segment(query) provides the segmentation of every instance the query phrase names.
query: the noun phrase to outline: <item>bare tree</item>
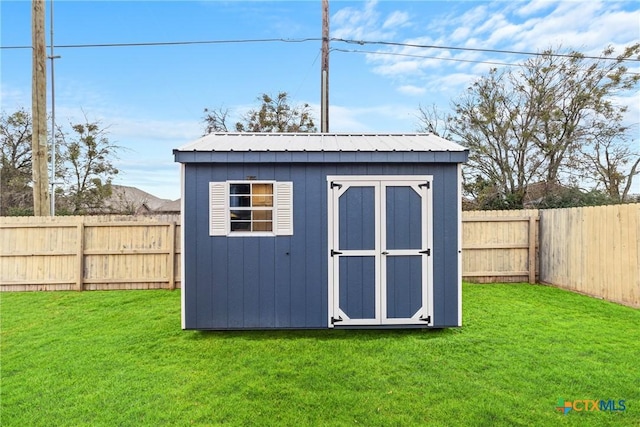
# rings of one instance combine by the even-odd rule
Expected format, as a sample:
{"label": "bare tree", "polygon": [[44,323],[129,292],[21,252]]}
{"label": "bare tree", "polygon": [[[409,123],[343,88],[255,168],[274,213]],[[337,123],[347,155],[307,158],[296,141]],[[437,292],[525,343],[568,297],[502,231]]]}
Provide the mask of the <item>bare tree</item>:
{"label": "bare tree", "polygon": [[633,178],[640,173],[640,145],[637,140],[629,140],[608,128],[604,128],[601,133],[593,135],[593,140],[589,149],[583,150],[582,154],[588,161],[583,163],[582,173],[584,177],[588,176],[604,186],[605,191],[612,201],[623,202],[628,200]]}
{"label": "bare tree", "polygon": [[418,132],[428,132],[446,139],[451,138],[451,122],[452,118],[450,115],[439,109],[437,105],[433,104],[427,107],[419,106],[418,115],[419,124],[418,128]]}
{"label": "bare tree", "polygon": [[[500,193],[510,207],[521,207],[528,185],[537,182],[544,182],[552,186],[583,179],[585,175],[575,175],[581,170],[580,166],[588,161],[592,164],[600,162],[610,172],[598,175],[609,193],[618,199],[625,199],[624,188],[630,187],[633,176],[637,174],[638,165],[634,160],[623,162],[624,155],[632,153],[625,144],[629,137],[629,127],[620,125],[626,108],[616,104],[613,99],[636,88],[640,75],[629,72],[625,64],[631,59],[640,59],[640,43],[625,49],[621,55],[613,57],[613,49],[607,48],[600,59],[588,59],[578,52],[561,53],[548,50],[527,61],[518,69],[492,70],[473,84],[462,97],[452,103],[454,114],[446,121],[451,137],[470,149],[470,158],[466,170],[467,184],[471,182]],[[423,121],[426,129],[436,129],[431,111],[423,112]],[[631,169],[623,170],[624,165],[631,165]]]}
{"label": "bare tree", "polygon": [[205,124],[205,130],[203,136],[207,135],[211,133],[220,132],[228,132],[227,122],[229,114],[229,110],[221,107],[216,109],[211,109],[205,108],[204,111],[205,115],[203,120]]}

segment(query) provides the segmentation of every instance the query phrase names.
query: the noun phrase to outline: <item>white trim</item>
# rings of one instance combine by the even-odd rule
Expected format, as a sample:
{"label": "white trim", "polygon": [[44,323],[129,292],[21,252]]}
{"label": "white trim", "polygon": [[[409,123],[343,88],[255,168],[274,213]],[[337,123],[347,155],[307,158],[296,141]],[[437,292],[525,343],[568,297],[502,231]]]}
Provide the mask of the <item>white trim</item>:
{"label": "white trim", "polygon": [[[374,197],[374,222],[375,244],[374,266],[375,270],[374,277],[375,282],[374,291],[379,297],[375,299],[375,317],[379,323],[383,323],[386,316],[383,312],[383,307],[386,307],[386,280],[383,275],[383,271],[381,267],[384,264],[382,259],[383,237],[386,233],[382,232],[383,228],[382,224],[386,224],[386,222],[382,222],[386,211],[383,207],[383,196],[385,187],[382,181],[377,181],[374,187],[374,194],[378,194],[377,200],[379,200],[380,205],[376,207]],[[385,289],[382,288],[385,283]],[[386,231],[386,227],[383,229]]]}
{"label": "white trim", "polygon": [[457,197],[458,205],[457,209],[458,221],[457,220],[458,228],[458,257],[457,261],[458,267],[458,275],[457,279],[458,283],[458,326],[462,326],[462,164],[457,164]]}
{"label": "white trim", "polygon": [[387,251],[387,231],[386,227],[387,223],[386,210],[387,203],[386,198],[386,188],[387,186],[385,182],[380,182],[379,196],[377,197],[378,203],[376,206],[376,215],[379,211],[380,221],[376,223],[376,234],[379,236],[380,244],[378,252],[380,255],[376,257],[376,265],[379,272],[380,280],[380,286],[376,289],[377,293],[376,302],[380,302],[376,307],[378,315],[381,324],[386,323],[388,319],[387,314],[387,261],[380,252]]}
{"label": "white trim", "polygon": [[327,202],[328,212],[327,219],[328,217],[327,238],[328,245],[327,254],[328,276],[328,303],[327,324],[329,328],[333,328],[334,326],[331,320],[334,315],[334,287],[333,285],[334,275],[332,258],[330,252],[333,247],[334,240],[332,231],[333,231],[334,216],[333,197],[333,190],[331,186],[331,182],[327,176]]}
{"label": "white trim", "polygon": [[[423,188],[425,195],[426,212],[423,216],[423,220],[427,231],[423,236],[424,239],[426,234],[426,248],[431,250],[430,256],[423,257],[423,262],[426,262],[426,276],[427,284],[426,288],[427,292],[426,298],[427,298],[426,304],[427,316],[430,316],[430,320],[427,325],[433,326],[435,320],[434,307],[433,278],[433,249],[433,195],[434,181],[433,177],[430,177],[429,181],[429,190]],[[425,274],[424,269],[422,274]]]}
{"label": "white trim", "polygon": [[433,181],[433,175],[328,175],[327,180],[329,184],[333,181],[346,182],[350,183],[354,182],[381,181],[395,182],[396,181]]}
{"label": "white trim", "polygon": [[181,191],[180,214],[181,234],[181,256],[180,254],[181,262],[181,286],[180,290],[181,296],[181,328],[186,330],[185,308],[186,304],[185,300],[186,286],[185,275],[186,270],[185,265],[185,233],[185,168],[185,164],[181,162],[180,167]]}

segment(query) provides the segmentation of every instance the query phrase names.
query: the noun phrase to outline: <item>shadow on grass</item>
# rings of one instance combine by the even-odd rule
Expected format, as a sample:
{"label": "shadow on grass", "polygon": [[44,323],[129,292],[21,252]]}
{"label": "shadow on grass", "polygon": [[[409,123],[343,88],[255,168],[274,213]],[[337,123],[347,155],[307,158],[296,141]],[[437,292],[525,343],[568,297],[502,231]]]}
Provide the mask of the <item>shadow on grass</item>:
{"label": "shadow on grass", "polygon": [[419,329],[414,329],[317,329],[261,330],[236,330],[214,331],[188,331],[189,339],[200,340],[256,340],[260,341],[279,340],[305,340],[305,339],[326,341],[347,340],[357,339],[362,340],[383,340],[391,338],[398,338],[407,337],[423,339],[433,339],[449,337],[460,333],[461,329],[457,328],[437,329]]}

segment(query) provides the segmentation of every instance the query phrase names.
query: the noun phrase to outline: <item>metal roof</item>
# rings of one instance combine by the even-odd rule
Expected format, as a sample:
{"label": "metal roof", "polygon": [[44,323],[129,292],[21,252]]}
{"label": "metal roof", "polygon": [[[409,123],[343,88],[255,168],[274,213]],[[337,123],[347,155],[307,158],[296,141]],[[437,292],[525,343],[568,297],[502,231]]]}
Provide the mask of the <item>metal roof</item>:
{"label": "metal roof", "polygon": [[179,148],[175,151],[260,152],[350,152],[398,152],[451,151],[459,152],[467,150],[464,147],[435,135],[427,133],[399,134],[309,133],[212,133]]}
{"label": "metal roof", "polygon": [[428,163],[442,162],[447,163],[459,163],[466,162],[468,158],[468,149],[430,133],[394,134],[317,133],[213,133],[174,150],[175,161],[183,163],[307,163],[317,162],[328,163],[343,163],[380,162],[405,163],[409,162]]}

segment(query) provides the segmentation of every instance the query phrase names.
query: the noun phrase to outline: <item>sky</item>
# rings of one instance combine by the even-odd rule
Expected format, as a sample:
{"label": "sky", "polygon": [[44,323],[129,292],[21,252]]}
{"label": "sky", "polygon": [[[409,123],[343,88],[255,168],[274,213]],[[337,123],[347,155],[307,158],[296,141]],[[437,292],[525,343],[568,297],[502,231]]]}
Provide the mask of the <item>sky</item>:
{"label": "sky", "polygon": [[[259,106],[257,99],[262,93],[273,94],[286,90],[294,105],[309,103],[319,124],[322,20],[321,0],[293,1],[53,1],[54,55],[61,57],[54,60],[56,125],[65,126],[90,120],[107,129],[109,140],[121,147],[115,164],[121,171],[114,183],[134,186],[164,199],[180,198],[180,171],[171,151],[202,136],[204,109],[229,109],[232,124],[248,110]],[[619,51],[640,39],[640,1],[549,1],[350,1],[330,0],[330,37],[337,39],[427,45],[439,48],[420,48],[332,41],[330,57],[329,131],[334,132],[412,133],[419,129],[419,106],[436,105],[444,111],[474,81],[499,64],[523,63],[529,56],[458,49],[445,47],[535,52],[550,48],[574,49],[588,55],[598,56],[608,45]],[[20,108],[31,109],[31,48],[12,48],[31,45],[31,0],[1,1],[0,8],[0,108],[9,114]],[[629,104],[628,123],[640,123],[640,97],[637,92],[619,102]],[[105,47],[96,45],[205,41],[210,43]],[[47,0],[46,33],[49,46],[51,0]],[[51,107],[50,61],[47,61],[48,111]],[[633,192],[640,193],[640,180],[636,179]],[[640,72],[640,65],[630,64],[633,71]]]}

